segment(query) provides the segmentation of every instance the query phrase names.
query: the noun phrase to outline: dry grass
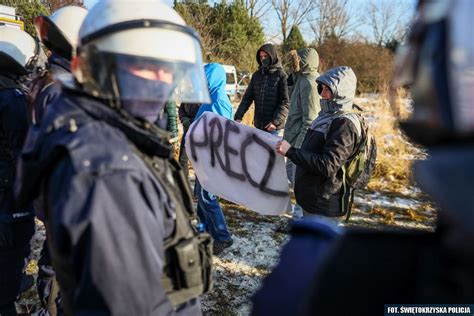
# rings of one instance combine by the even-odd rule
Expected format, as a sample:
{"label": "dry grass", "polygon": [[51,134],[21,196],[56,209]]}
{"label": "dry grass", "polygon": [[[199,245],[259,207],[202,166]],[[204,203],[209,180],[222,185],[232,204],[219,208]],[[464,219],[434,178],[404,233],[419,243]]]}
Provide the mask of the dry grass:
{"label": "dry grass", "polygon": [[373,216],[377,216],[381,217],[381,221],[385,223],[386,224],[393,224],[395,221],[395,216],[394,212],[385,209],[379,208],[374,208],[370,210],[369,214]]}
{"label": "dry grass", "polygon": [[[371,99],[359,103],[365,109],[367,117],[370,123],[371,132],[376,139],[378,151],[376,166],[375,170],[369,185],[369,190],[396,192],[400,192],[413,185],[413,180],[411,174],[411,167],[414,160],[425,157],[423,151],[411,144],[401,132],[397,125],[397,120],[393,114],[387,96],[382,95],[375,99]],[[408,100],[402,96],[398,96],[395,100],[400,108],[402,114],[405,115],[408,111]]]}
{"label": "dry grass", "polygon": [[[378,152],[376,168],[369,184],[369,190],[399,193],[406,191],[407,188],[413,186],[413,180],[411,174],[411,167],[414,160],[425,157],[423,151],[411,144],[401,132],[397,125],[397,121],[390,106],[388,93],[379,95],[377,98],[359,99],[355,102],[364,108],[365,114],[369,121],[372,134],[376,137]],[[392,99],[400,117],[406,117],[409,115],[408,100],[408,96],[404,90],[398,90]],[[253,127],[254,106],[251,106],[243,118],[242,122]],[[234,104],[235,109],[239,104]]]}
{"label": "dry grass", "polygon": [[247,124],[245,125],[253,126],[254,110],[254,105],[252,105],[245,114],[242,120],[242,123]]}
{"label": "dry grass", "polygon": [[426,218],[418,213],[417,211],[413,209],[409,209],[407,212],[408,217],[413,221],[422,221],[426,220]]}

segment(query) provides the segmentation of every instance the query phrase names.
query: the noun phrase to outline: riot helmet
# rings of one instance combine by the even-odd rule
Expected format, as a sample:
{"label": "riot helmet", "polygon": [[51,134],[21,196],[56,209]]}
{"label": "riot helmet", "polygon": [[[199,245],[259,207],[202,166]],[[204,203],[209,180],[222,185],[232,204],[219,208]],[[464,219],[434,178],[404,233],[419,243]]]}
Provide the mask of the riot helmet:
{"label": "riot helmet", "polygon": [[[401,120],[400,125],[407,135],[416,142],[426,146],[446,143],[452,141],[472,140],[474,135],[474,41],[469,31],[472,27],[472,14],[474,7],[474,2],[470,0],[420,0],[418,4],[417,13],[412,26],[408,35],[407,44],[399,49],[396,60],[396,69],[392,87],[409,87],[413,100],[413,107],[408,115],[408,119]],[[392,98],[392,104],[399,115],[399,111]]]}
{"label": "riot helmet", "polygon": [[72,54],[77,45],[79,29],[84,19],[87,14],[87,10],[81,7],[75,6],[66,6],[57,10],[50,16],[40,16],[36,18],[34,22],[38,36],[44,45],[51,51],[68,60],[71,60]]}
{"label": "riot helmet", "polygon": [[0,69],[2,72],[6,72],[18,75],[26,75],[34,70],[39,61],[44,61],[45,57],[38,42],[26,32],[18,29],[4,26],[0,26]]}
{"label": "riot helmet", "polygon": [[82,24],[79,34],[80,41],[78,45],[77,55],[72,64],[73,74],[84,92],[98,98],[108,100],[110,105],[121,107],[131,115],[153,121],[163,109],[165,102],[173,100],[178,102],[199,103],[209,103],[210,99],[203,68],[200,41],[198,34],[185,24],[184,20],[170,7],[158,0],[127,1],[123,0],[107,0],[99,2],[92,8]]}

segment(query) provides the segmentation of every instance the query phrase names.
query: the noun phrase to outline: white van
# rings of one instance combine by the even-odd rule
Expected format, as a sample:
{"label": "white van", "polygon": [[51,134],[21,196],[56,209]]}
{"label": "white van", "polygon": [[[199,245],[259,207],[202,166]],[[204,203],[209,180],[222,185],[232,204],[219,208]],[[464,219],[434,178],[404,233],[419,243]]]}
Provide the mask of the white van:
{"label": "white van", "polygon": [[226,73],[226,85],[225,89],[228,96],[231,101],[235,99],[237,92],[238,88],[237,75],[235,66],[231,65],[223,65],[224,69]]}
{"label": "white van", "polygon": [[24,32],[24,22],[19,19],[16,14],[16,10],[14,7],[10,7],[5,5],[0,5],[0,26],[16,28],[20,29]]}

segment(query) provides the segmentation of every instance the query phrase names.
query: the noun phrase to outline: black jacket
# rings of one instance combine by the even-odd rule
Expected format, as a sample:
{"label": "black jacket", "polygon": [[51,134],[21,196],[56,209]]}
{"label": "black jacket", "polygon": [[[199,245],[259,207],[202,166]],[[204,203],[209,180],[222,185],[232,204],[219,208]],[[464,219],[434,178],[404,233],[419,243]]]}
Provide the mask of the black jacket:
{"label": "black jacket", "polygon": [[[351,120],[341,117],[333,120],[326,136],[322,132],[316,131],[310,128],[303,142],[301,149],[290,148],[286,155],[293,162],[297,165],[295,180],[295,196],[297,201],[305,211],[328,216],[341,216],[342,184],[342,165],[346,164],[353,154],[359,142],[359,137],[355,126]],[[348,194],[344,198],[344,204],[348,202]]]}
{"label": "black jacket", "polygon": [[183,124],[183,128],[184,132],[186,132],[196,116],[199,110],[200,104],[190,103],[182,103],[179,108],[178,113],[179,118],[182,124]]}
{"label": "black jacket", "polygon": [[[253,101],[255,103],[254,122],[255,127],[263,130],[266,125],[271,122],[279,129],[284,128],[285,123],[288,113],[289,101],[287,81],[287,76],[282,67],[277,55],[275,47],[270,44],[264,44],[257,52],[257,61],[260,66],[258,70],[254,73],[248,87],[234,116],[234,120],[241,120]],[[259,52],[263,50],[270,55],[271,61],[271,66],[267,67],[262,66],[259,56]]]}
{"label": "black jacket", "polygon": [[357,117],[351,113],[357,79],[351,68],[346,66],[331,68],[315,81],[328,86],[333,93],[333,98],[329,100],[320,100],[322,110],[313,122],[304,139],[300,149],[290,148],[286,155],[296,166],[295,185],[295,195],[297,201],[305,211],[328,216],[341,216],[347,212],[351,191],[343,181],[343,172],[341,168],[351,160],[361,139],[361,124]]}
{"label": "black jacket", "polygon": [[15,81],[6,76],[0,75],[0,223],[5,222],[12,222],[24,219],[32,219],[32,209],[29,204],[24,206],[24,208],[16,208],[13,189],[16,170],[16,166],[28,129],[26,96]]}
{"label": "black jacket", "polygon": [[[50,104],[40,127],[32,126],[23,151],[18,179],[18,201],[29,203],[40,195],[45,197],[45,212],[53,264],[56,270],[66,314],[110,315],[175,315],[161,283],[164,261],[164,240],[176,229],[174,220],[176,205],[170,197],[171,192],[182,192],[176,183],[171,187],[166,183],[171,169],[164,161],[170,157],[170,146],[166,142],[167,134],[150,125],[146,128],[139,127],[96,99],[71,92],[63,92],[56,102]],[[201,313],[198,304],[193,299],[176,315],[195,315]],[[160,178],[144,164],[139,152],[153,158],[160,171]]]}

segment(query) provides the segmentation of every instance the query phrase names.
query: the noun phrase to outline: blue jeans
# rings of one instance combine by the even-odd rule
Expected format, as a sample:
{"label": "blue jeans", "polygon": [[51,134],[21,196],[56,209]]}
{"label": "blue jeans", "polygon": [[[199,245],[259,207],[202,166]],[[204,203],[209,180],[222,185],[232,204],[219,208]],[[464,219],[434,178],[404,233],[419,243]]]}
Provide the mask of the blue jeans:
{"label": "blue jeans", "polygon": [[205,226],[207,231],[211,234],[212,238],[217,241],[228,241],[232,240],[231,236],[228,230],[224,215],[216,196],[210,193],[203,189],[198,180],[196,178],[195,190],[198,200],[197,209],[197,213],[201,221]]}

